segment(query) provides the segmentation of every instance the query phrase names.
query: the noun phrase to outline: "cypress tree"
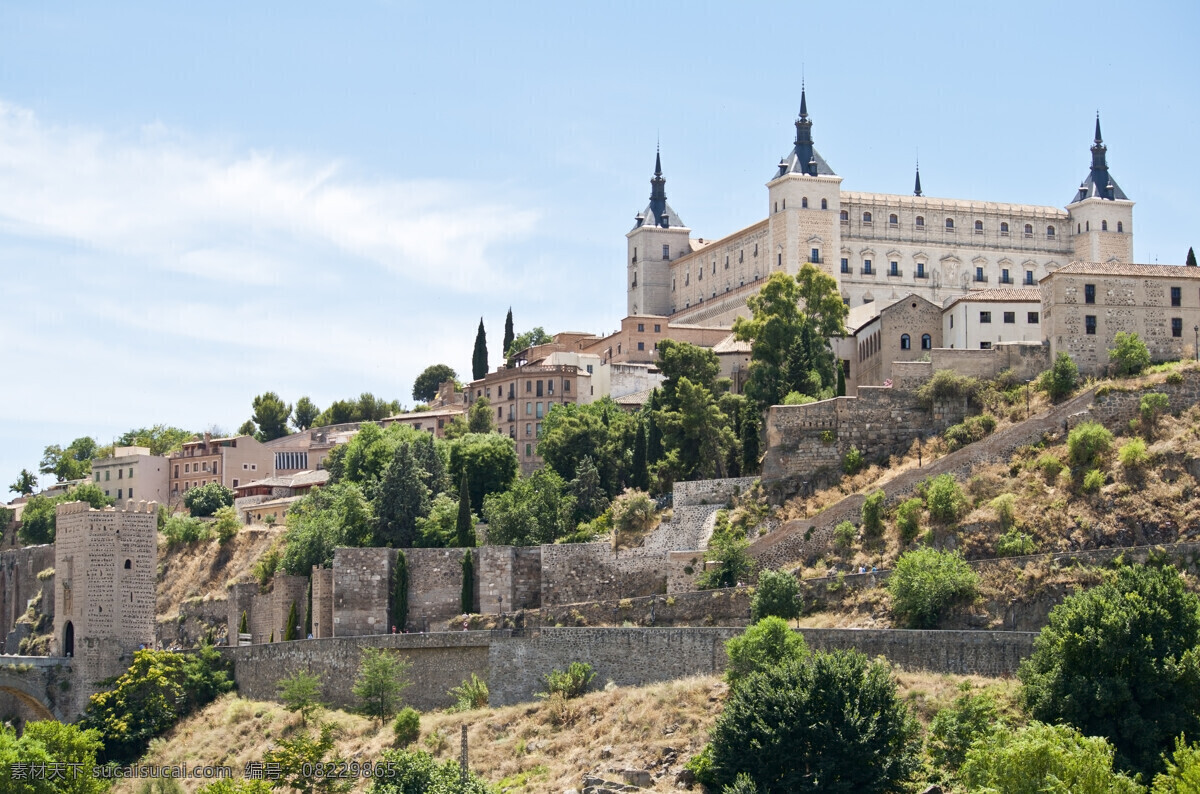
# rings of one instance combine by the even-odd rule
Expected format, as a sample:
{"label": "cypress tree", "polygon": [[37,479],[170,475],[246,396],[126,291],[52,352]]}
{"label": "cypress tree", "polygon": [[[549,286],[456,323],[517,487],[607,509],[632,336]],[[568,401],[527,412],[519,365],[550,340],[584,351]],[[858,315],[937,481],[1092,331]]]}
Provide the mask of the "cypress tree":
{"label": "cypress tree", "polygon": [[377,520],[375,542],[380,545],[401,548],[413,546],[418,535],[417,520],[429,514],[429,489],[422,480],[423,471],[417,462],[410,443],[404,442],[399,445],[380,485],[376,502]]}
{"label": "cypress tree", "polygon": [[1193,267],[1197,267],[1197,261],[1196,256],[1192,247],[1190,247],[1186,258],[1186,266]]}
{"label": "cypress tree", "polygon": [[460,480],[459,495],[459,506],[456,524],[457,543],[458,547],[474,547],[476,543],[475,529],[472,519],[467,474],[465,467]]}
{"label": "cypress tree", "polygon": [[486,337],[483,321],[481,316],[479,323],[472,359],[472,371],[474,380],[478,380],[483,378],[487,375],[489,370]]}
{"label": "cypress tree", "polygon": [[306,610],[305,633],[306,637],[312,637],[312,579],[310,574],[308,583],[306,600],[307,606]]}
{"label": "cypress tree", "polygon": [[244,610],[241,615],[241,619],[239,625],[239,634],[243,634],[248,633],[248,619],[247,612]]}
{"label": "cypress tree", "polygon": [[407,563],[407,556],[403,550],[398,550],[395,559],[392,578],[391,611],[392,625],[396,626],[402,632],[407,624],[409,575]]}
{"label": "cypress tree", "polygon": [[513,323],[512,311],[510,306],[507,314],[505,324],[502,354],[507,358],[510,354],[510,349],[515,338]]}
{"label": "cypress tree", "polygon": [[296,639],[296,632],[297,614],[296,603],[293,599],[291,603],[286,625],[284,630],[283,637],[283,641],[292,641]]}
{"label": "cypress tree", "polygon": [[647,462],[647,443],[645,422],[639,422],[634,443],[631,476],[632,486],[645,491],[649,489],[649,474]]}
{"label": "cypress tree", "polygon": [[474,580],[473,557],[472,553],[469,549],[464,555],[462,563],[462,573],[463,577],[462,586],[461,599],[462,613],[469,614],[473,612],[474,588]]}
{"label": "cypress tree", "polygon": [[742,408],[741,438],[742,444],[742,475],[748,476],[758,471],[759,466],[760,438],[760,419],[756,404],[748,401]]}
{"label": "cypress tree", "polygon": [[647,420],[647,445],[646,456],[648,465],[652,465],[660,461],[663,455],[662,434],[658,424],[657,413],[661,403],[660,393],[657,388],[652,392],[648,402],[646,414]]}
{"label": "cypress tree", "polygon": [[846,388],[844,372],[843,368],[839,364],[837,371],[837,383],[836,396],[841,397],[846,396]]}

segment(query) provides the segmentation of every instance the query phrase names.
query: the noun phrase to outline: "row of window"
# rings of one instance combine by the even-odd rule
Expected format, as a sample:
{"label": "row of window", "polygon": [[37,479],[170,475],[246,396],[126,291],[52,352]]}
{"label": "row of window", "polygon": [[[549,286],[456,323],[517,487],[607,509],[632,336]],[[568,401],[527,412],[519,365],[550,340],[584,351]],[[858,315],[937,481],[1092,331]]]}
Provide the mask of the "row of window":
{"label": "row of window", "polygon": [[[932,339],[930,334],[923,334],[921,338],[921,350],[932,350]],[[911,349],[911,339],[909,334],[902,334],[900,340],[900,348],[903,350],[907,350]]]}
{"label": "row of window", "polygon": [[[898,261],[890,261],[885,275],[892,277],[902,277],[904,272],[900,270]],[[877,273],[871,259],[864,259],[860,275],[873,275]],[[913,278],[922,279],[928,278],[925,262],[917,262]],[[1001,270],[999,284],[1015,284],[1009,269],[1005,268]],[[985,283],[989,280],[981,265],[975,268],[974,282]],[[1023,283],[1027,286],[1035,285],[1033,270],[1026,270]],[[848,274],[852,273],[848,258],[841,258],[841,273]]]}
{"label": "row of window", "polygon": [[[645,323],[637,323],[637,332],[645,332]],[[653,327],[654,327],[654,333],[661,333],[661,324],[656,323]]]}
{"label": "row of window", "polygon": [[[1182,287],[1170,287],[1170,298],[1172,307],[1182,307]],[[1096,304],[1096,288],[1094,284],[1085,284],[1084,294],[1085,304]]]}
{"label": "row of window", "polygon": [[[1181,338],[1183,335],[1183,322],[1182,318],[1176,317],[1171,319],[1171,329],[1173,338]],[[1088,335],[1095,335],[1097,326],[1097,315],[1085,315],[1085,333]],[[1194,327],[1194,331],[1200,336],[1200,325]]]}
{"label": "row of window", "polygon": [[[530,379],[525,381],[525,392],[540,397],[546,395],[554,396],[555,392],[555,379],[535,380]],[[476,398],[483,397],[491,399],[491,387],[477,388]],[[507,400],[515,399],[516,392],[514,383],[508,383]],[[562,393],[571,393],[571,380],[562,379]],[[496,399],[504,399],[504,392],[503,387],[497,387]]]}
{"label": "row of window", "polygon": [[275,453],[275,466],[276,470],[307,470],[308,466],[308,451],[293,451],[291,452],[279,452]]}
{"label": "row of window", "polygon": [[[111,478],[111,469],[106,469],[104,472],[104,480],[108,482]],[[119,480],[124,478],[124,473],[125,469],[119,467],[117,470],[118,475],[117,479]],[[128,467],[128,478],[134,478],[134,467]],[[100,482],[100,472],[96,471],[94,474],[94,482]]]}
{"label": "row of window", "polygon": [[[124,494],[124,489],[118,489],[116,499],[120,500],[126,498]],[[134,489],[129,487],[127,498],[132,499],[134,498]],[[110,491],[106,489],[104,492],[106,496],[111,496]]]}
{"label": "row of window", "polygon": [[[1077,223],[1077,233],[1081,233],[1081,231],[1090,231],[1090,221],[1086,221],[1083,225]],[[1107,232],[1109,229],[1107,220],[1101,219],[1101,231]],[[1119,221],[1117,223],[1117,233],[1124,233],[1123,222]]]}
{"label": "row of window", "polygon": [[[807,197],[801,197],[801,209],[809,209],[809,201]],[[828,200],[822,197],[820,204],[820,210],[828,210]],[[780,202],[775,202],[774,207],[774,211],[779,212],[781,208]],[[786,198],[782,200],[782,209],[786,211]]]}
{"label": "row of window", "polygon": [[[1002,314],[1003,324],[1015,324],[1016,311],[1004,311]],[[980,324],[990,324],[992,321],[992,311],[980,311],[979,320]],[[1039,324],[1039,312],[1035,311],[1031,311],[1027,313],[1027,324]],[[953,327],[953,317],[951,317],[951,327]]]}
{"label": "row of window", "polygon": [[[1006,222],[1000,222],[999,232],[1001,236],[1010,236],[1010,224]],[[873,214],[865,210],[862,214],[862,224],[867,225],[873,225]],[[1045,229],[1045,235],[1047,239],[1056,239],[1056,226],[1048,225]],[[946,230],[951,231],[956,229],[954,217],[946,217],[944,223]],[[974,225],[974,233],[983,234],[985,229],[983,220],[975,220]],[[1034,228],[1032,224],[1025,224],[1023,232],[1025,238],[1032,238],[1034,234]],[[889,214],[888,221],[889,227],[898,227],[899,223],[898,214]],[[924,216],[917,216],[913,224],[919,228],[924,228],[926,224]],[[849,213],[846,209],[840,212],[840,220],[845,223],[849,223]],[[1107,230],[1107,221],[1103,229]]]}

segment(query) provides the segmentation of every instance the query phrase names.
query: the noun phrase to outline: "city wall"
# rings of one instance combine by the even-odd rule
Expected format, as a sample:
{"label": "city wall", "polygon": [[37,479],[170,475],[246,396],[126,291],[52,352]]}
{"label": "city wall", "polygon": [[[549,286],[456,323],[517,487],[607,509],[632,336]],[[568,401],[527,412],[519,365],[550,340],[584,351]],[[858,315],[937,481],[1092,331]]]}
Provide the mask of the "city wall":
{"label": "city wall", "polygon": [[[13,654],[18,653],[21,639],[30,635],[31,626],[25,622],[17,623],[27,611],[31,602],[40,599],[37,611],[43,615],[54,616],[54,573],[55,545],[39,545],[3,551],[0,555],[0,653]],[[38,578],[43,572],[47,572],[43,578]]]}

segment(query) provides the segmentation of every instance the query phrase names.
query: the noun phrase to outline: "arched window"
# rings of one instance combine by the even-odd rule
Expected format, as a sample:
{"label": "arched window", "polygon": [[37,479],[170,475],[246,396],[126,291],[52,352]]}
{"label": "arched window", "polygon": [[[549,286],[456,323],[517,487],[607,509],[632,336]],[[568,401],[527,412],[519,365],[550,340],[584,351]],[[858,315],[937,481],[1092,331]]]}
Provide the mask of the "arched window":
{"label": "arched window", "polygon": [[915,220],[915,226],[920,227],[924,227],[925,223],[925,220],[923,216],[917,216]]}
{"label": "arched window", "polygon": [[932,342],[931,335],[926,333],[922,335],[921,342],[921,350],[930,350],[932,347]]}
{"label": "arched window", "polygon": [[124,563],[124,569],[127,570],[131,570],[132,566],[131,561],[130,559],[126,559]]}
{"label": "arched window", "polygon": [[1123,233],[1123,223],[1119,221],[1118,220],[1117,227],[1117,232],[1119,233]]}
{"label": "arched window", "polygon": [[900,346],[901,350],[909,350],[911,347],[910,335],[906,334],[902,334],[900,338]]}
{"label": "arched window", "polygon": [[1046,234],[1048,238],[1054,238],[1056,233],[1055,227],[1051,225],[1052,226],[1047,226],[1046,230]]}
{"label": "arched window", "polygon": [[954,230],[954,222],[953,218],[946,218],[945,223],[945,228],[948,230]]}
{"label": "arched window", "polygon": [[1009,226],[1008,222],[1002,222],[1000,225],[1000,234],[1003,236],[1007,236],[1009,233]]}
{"label": "arched window", "polygon": [[872,214],[869,212],[864,212],[862,215],[862,219],[863,223],[872,223]]}
{"label": "arched window", "polygon": [[67,621],[64,627],[63,634],[63,655],[69,657],[73,656],[74,648],[74,630],[72,621]]}
{"label": "arched window", "polygon": [[976,220],[974,223],[974,228],[977,233],[981,233],[984,231],[983,220]]}
{"label": "arched window", "polygon": [[898,225],[898,216],[895,214],[889,214],[889,225]]}
{"label": "arched window", "polygon": [[802,205],[801,205],[803,209],[807,209],[808,207],[808,201],[807,197],[802,197]]}
{"label": "arched window", "polygon": [[823,210],[827,210],[828,208],[828,204],[827,199],[822,198],[821,203],[821,209]]}
{"label": "arched window", "polygon": [[1025,224],[1024,229],[1024,233],[1026,237],[1032,237],[1033,233],[1033,228],[1031,224]]}
{"label": "arched window", "polygon": [[840,210],[840,220],[844,222],[848,222],[848,210]]}
{"label": "arched window", "polygon": [[1108,231],[1108,229],[1107,220],[1102,220],[1101,231]]}

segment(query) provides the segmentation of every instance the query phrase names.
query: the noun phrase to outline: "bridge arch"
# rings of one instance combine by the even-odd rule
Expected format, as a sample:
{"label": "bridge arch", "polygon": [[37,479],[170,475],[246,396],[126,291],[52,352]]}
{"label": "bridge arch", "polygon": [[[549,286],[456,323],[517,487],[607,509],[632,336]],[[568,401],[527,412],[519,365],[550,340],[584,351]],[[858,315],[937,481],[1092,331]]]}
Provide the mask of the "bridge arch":
{"label": "bridge arch", "polygon": [[18,688],[0,683],[0,692],[14,696],[17,700],[30,709],[31,712],[40,720],[57,720],[58,718],[41,700]]}

